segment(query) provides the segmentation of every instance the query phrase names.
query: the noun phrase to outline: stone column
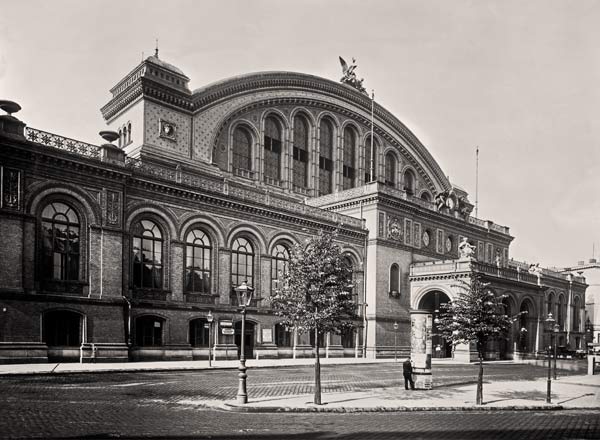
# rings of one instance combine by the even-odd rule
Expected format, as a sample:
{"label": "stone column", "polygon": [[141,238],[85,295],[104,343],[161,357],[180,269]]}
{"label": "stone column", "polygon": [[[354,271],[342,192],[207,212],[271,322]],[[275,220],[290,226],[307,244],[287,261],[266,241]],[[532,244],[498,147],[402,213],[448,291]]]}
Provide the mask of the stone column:
{"label": "stone column", "polygon": [[418,310],[410,310],[411,320],[411,357],[414,366],[413,369],[416,389],[432,389],[432,384],[431,360],[432,356],[432,341],[431,337],[432,329],[432,316],[428,311]]}

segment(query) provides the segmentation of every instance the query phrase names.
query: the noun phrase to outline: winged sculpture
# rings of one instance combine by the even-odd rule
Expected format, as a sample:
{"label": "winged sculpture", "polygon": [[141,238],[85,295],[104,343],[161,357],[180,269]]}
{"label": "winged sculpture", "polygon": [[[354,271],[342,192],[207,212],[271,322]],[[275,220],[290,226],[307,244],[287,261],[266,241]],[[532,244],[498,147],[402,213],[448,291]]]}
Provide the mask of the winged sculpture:
{"label": "winged sculpture", "polygon": [[354,72],[357,67],[355,58],[352,58],[352,64],[348,65],[346,61],[340,56],[339,57],[340,62],[342,69],[343,77],[339,80],[343,83],[351,86],[364,93],[366,93],[366,89],[363,87],[362,83],[364,79],[358,79],[355,72]]}

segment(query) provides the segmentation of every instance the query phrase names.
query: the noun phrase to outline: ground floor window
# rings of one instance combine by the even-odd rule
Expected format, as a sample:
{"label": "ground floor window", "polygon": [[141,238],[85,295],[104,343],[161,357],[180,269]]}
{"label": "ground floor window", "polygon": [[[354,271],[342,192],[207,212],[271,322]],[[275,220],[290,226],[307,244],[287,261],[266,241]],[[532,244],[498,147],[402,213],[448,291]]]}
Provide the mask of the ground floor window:
{"label": "ground floor window", "polygon": [[280,324],[276,324],[275,328],[276,340],[276,345],[279,347],[292,347],[292,341],[293,333],[289,330],[287,326]]}
{"label": "ground floor window", "polygon": [[204,319],[196,319],[190,322],[190,343],[192,347],[209,347],[209,323]]}
{"label": "ground floor window", "polygon": [[136,345],[141,346],[149,347],[156,346],[162,346],[164,321],[162,318],[151,316],[144,316],[136,319]]}
{"label": "ground floor window", "polygon": [[49,346],[61,346],[80,347],[82,339],[81,337],[82,329],[82,315],[71,311],[54,311],[46,313],[43,317],[43,323],[42,340]]}
{"label": "ground floor window", "polygon": [[341,334],[341,343],[344,349],[345,348],[354,348],[355,346],[355,333],[354,329],[344,329]]}

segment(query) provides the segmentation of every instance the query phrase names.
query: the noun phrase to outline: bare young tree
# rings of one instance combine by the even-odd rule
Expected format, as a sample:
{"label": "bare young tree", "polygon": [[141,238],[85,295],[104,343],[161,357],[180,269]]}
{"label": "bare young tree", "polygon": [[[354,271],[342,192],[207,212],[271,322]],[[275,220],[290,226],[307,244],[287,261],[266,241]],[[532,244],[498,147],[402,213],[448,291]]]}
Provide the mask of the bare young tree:
{"label": "bare young tree", "polygon": [[339,246],[333,243],[338,231],[330,233],[319,231],[318,235],[308,240],[304,246],[297,244],[292,250],[287,270],[279,279],[279,287],[271,297],[271,305],[275,314],[283,318],[282,324],[296,328],[299,333],[314,331],[315,341],[315,388],[314,403],[321,405],[321,395],[319,341],[319,335],[329,332],[339,333],[344,329],[354,326],[353,321],[355,317],[356,305],[352,297],[352,269],[348,266]]}
{"label": "bare young tree", "polygon": [[437,326],[442,337],[454,345],[461,343],[465,344],[476,343],[479,360],[479,370],[476,397],[476,404],[481,405],[483,401],[483,357],[486,345],[491,340],[496,339],[507,333],[511,326],[512,320],[505,313],[504,296],[496,296],[487,283],[482,282],[478,275],[474,275],[469,282],[462,280],[457,280],[460,291],[456,299],[450,302],[440,305],[440,317]]}

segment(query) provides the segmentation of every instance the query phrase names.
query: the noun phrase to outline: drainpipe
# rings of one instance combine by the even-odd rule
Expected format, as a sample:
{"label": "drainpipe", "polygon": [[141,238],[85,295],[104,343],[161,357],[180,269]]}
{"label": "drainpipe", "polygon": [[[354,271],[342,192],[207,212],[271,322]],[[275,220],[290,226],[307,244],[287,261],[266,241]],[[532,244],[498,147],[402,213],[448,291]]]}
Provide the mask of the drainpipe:
{"label": "drainpipe", "polygon": [[124,300],[127,305],[127,307],[125,310],[125,317],[127,325],[126,330],[126,342],[128,349],[130,348],[132,343],[131,338],[131,303],[128,298],[124,295],[122,295],[123,300]]}

